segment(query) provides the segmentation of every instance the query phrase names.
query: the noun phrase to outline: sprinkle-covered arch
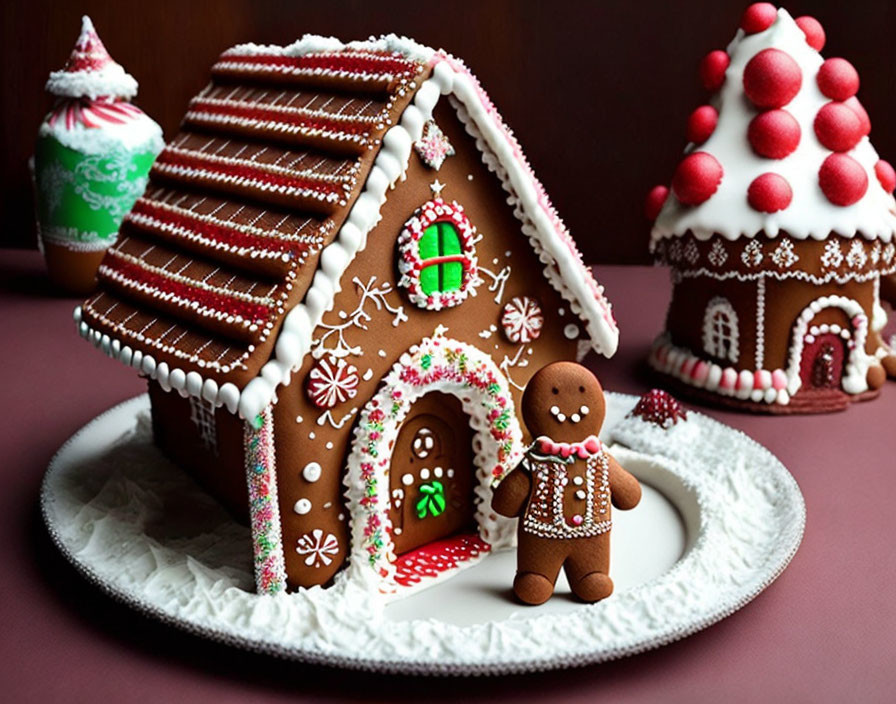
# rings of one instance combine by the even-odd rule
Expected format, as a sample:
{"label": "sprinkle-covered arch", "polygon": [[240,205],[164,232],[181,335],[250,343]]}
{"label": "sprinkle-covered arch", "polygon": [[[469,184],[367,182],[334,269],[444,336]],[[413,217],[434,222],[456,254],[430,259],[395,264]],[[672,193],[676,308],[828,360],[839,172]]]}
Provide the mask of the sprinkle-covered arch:
{"label": "sprinkle-covered arch", "polygon": [[361,411],[350,453],[345,479],[351,523],[352,548],[350,569],[353,576],[364,578],[373,573],[380,582],[382,591],[394,590],[395,565],[390,520],[389,474],[392,446],[413,403],[425,394],[434,391],[452,394],[459,399],[474,431],[475,464],[478,482],[475,489],[478,500],[476,516],[481,538],[495,548],[510,545],[515,534],[514,522],[496,515],[489,509],[493,484],[514,467],[522,453],[522,435],[511,394],[505,377],[487,354],[466,343],[437,335],[425,339],[403,355],[384,378],[377,392]]}

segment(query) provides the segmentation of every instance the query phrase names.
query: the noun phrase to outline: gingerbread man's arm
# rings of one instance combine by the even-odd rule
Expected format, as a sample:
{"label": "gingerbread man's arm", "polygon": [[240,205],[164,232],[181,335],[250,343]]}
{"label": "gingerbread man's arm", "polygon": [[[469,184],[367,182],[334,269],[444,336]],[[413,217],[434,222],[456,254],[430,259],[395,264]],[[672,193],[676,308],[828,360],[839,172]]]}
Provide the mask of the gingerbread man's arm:
{"label": "gingerbread man's arm", "polygon": [[523,512],[531,487],[531,481],[527,471],[521,465],[506,475],[495,490],[491,505],[496,512],[507,517],[516,517]]}
{"label": "gingerbread man's arm", "polygon": [[634,508],[641,500],[641,488],[636,478],[622,467],[612,456],[607,455],[609,463],[609,478],[612,504],[619,509],[626,510]]}

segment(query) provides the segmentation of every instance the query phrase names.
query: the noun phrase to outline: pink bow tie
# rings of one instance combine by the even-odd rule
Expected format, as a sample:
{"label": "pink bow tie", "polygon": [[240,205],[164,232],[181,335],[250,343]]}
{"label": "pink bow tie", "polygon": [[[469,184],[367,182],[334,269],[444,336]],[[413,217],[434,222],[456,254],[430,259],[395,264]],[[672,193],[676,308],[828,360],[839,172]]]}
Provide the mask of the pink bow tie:
{"label": "pink bow tie", "polygon": [[600,452],[602,448],[602,444],[596,436],[592,435],[582,441],[574,443],[561,443],[555,442],[546,436],[541,436],[536,439],[535,444],[538,454],[559,456],[565,459],[572,457],[577,457],[583,459]]}

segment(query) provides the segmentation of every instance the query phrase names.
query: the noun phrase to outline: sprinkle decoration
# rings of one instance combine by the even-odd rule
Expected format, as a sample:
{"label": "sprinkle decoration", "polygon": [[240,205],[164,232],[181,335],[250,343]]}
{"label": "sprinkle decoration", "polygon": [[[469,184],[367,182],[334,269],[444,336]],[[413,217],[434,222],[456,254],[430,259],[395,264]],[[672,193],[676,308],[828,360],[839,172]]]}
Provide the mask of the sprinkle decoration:
{"label": "sprinkle decoration", "polygon": [[330,355],[318,361],[309,374],[307,386],[307,391],[309,398],[318,408],[327,409],[332,408],[356,396],[359,383],[359,376],[357,368],[344,360]]}
{"label": "sprinkle decoration", "polygon": [[258,593],[274,595],[286,590],[286,577],[277,494],[273,422],[271,406],[269,406],[253,420],[244,422],[244,445],[247,476],[249,506],[254,558],[256,586]]}
{"label": "sprinkle decoration", "polygon": [[539,338],[544,324],[544,317],[539,304],[535,299],[527,296],[515,297],[504,306],[501,322],[505,335],[510,342],[517,343],[529,343]]}
{"label": "sprinkle decoration", "polygon": [[[392,442],[415,400],[430,390],[437,390],[472,399],[468,411],[481,418],[483,430],[478,431],[489,466],[480,467],[480,481],[497,482],[514,466],[521,450],[521,435],[512,398],[505,379],[490,357],[468,344],[436,335],[423,341],[401,357],[386,378],[378,393],[368,402],[361,412],[349,461],[350,471],[346,478],[354,526],[358,526],[353,533],[356,552],[362,553],[379,576],[391,583],[396,574],[388,513],[390,499],[388,495]],[[488,538],[480,520],[484,539]]]}
{"label": "sprinkle decoration", "polygon": [[640,397],[637,403],[626,417],[636,417],[659,426],[665,429],[669,429],[678,423],[687,419],[687,412],[676,399],[667,392],[660,389],[652,389]]}
{"label": "sprinkle decoration", "polygon": [[414,142],[414,147],[421,160],[430,168],[438,171],[446,158],[455,154],[455,150],[448,139],[437,125],[434,120],[428,120],[424,125],[420,141]]}

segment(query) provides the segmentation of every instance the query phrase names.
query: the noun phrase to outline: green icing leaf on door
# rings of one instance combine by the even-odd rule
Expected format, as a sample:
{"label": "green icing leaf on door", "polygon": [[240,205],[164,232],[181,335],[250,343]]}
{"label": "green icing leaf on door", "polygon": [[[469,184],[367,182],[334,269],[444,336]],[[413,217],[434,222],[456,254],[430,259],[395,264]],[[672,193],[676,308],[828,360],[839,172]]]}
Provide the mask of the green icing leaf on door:
{"label": "green icing leaf on door", "polygon": [[443,484],[437,480],[432,482],[420,485],[419,490],[421,495],[416,505],[417,515],[419,519],[423,519],[428,516],[436,517],[440,515],[444,512],[446,507],[445,490]]}

